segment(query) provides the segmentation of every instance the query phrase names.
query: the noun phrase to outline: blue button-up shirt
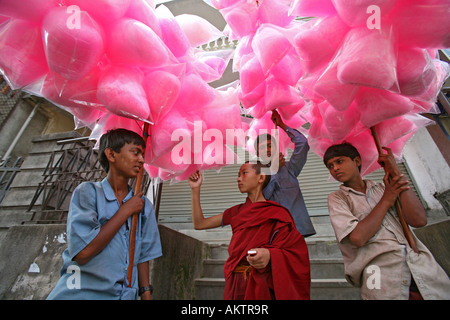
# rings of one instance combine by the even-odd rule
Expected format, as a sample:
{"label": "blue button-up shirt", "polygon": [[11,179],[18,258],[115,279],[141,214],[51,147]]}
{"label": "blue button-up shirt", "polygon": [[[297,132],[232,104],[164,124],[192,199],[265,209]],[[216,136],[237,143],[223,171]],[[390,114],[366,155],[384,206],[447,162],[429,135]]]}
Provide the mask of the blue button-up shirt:
{"label": "blue button-up shirt", "polygon": [[[123,225],[110,242],[103,250],[84,265],[80,265],[72,259],[91,242],[98,234],[101,228],[119,209],[120,205],[106,177],[102,182],[86,182],[79,185],[73,193],[68,215],[67,228],[68,247],[63,253],[63,266],[61,270],[61,277],[47,299],[138,299],[137,264],[145,262],[158,257],[162,255],[160,238],[153,207],[150,201],[144,197],[145,201],[144,207],[138,218],[132,285],[129,289],[127,278],[129,237],[131,218]],[[129,192],[123,201],[124,203],[134,195],[130,187]]]}
{"label": "blue button-up shirt", "polygon": [[298,131],[286,126],[286,131],[295,145],[295,147],[290,159],[284,166],[279,169],[277,173],[273,174],[269,183],[263,190],[264,197],[268,200],[276,202],[284,206],[291,212],[298,230],[304,237],[310,236],[316,233],[308,213],[299,185],[297,178],[306,162],[309,146],[306,137]]}

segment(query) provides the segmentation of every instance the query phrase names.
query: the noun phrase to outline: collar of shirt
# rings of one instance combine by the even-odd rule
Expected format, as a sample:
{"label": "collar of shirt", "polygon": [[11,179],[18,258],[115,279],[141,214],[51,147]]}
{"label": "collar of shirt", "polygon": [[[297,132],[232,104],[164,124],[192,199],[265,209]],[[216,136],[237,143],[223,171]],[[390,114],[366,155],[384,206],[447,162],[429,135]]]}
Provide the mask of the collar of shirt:
{"label": "collar of shirt", "polygon": [[[104,191],[105,197],[108,201],[115,201],[118,199],[117,198],[109,182],[106,177],[100,182]],[[128,187],[129,191],[126,197],[124,198],[123,202],[125,202],[130,199],[133,195],[133,193],[130,187]]]}
{"label": "collar of shirt", "polygon": [[372,188],[376,186],[376,182],[371,180],[364,180],[366,183],[366,193],[365,193],[358,191],[355,190],[349,187],[344,186],[343,184],[341,185],[340,186],[340,190],[348,194],[349,193],[353,193],[357,195],[359,195],[366,196]]}

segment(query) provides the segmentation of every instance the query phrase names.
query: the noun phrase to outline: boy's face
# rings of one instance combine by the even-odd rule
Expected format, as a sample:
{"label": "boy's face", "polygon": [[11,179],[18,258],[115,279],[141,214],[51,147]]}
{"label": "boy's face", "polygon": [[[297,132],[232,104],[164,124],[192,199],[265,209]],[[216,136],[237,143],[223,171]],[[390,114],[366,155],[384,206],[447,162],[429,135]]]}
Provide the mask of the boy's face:
{"label": "boy's face", "polygon": [[349,157],[345,156],[340,156],[329,159],[327,163],[327,167],[330,173],[334,179],[342,183],[347,182],[351,180],[356,176],[360,175],[358,167],[361,165],[361,160],[359,157],[355,157],[353,160]]}
{"label": "boy's face", "polygon": [[119,153],[114,152],[112,149],[108,149],[113,153],[112,157],[108,157],[110,164],[110,168],[114,167],[116,172],[128,178],[133,178],[137,176],[141,169],[144,163],[144,148],[138,145],[126,143],[121,149]]}
{"label": "boy's face", "polygon": [[264,182],[265,175],[259,174],[256,173],[256,169],[254,169],[252,164],[248,163],[242,165],[239,171],[238,180],[237,178],[238,187],[241,193],[247,193],[257,188],[259,184]]}
{"label": "boy's face", "polygon": [[263,141],[258,144],[257,156],[262,158],[261,159],[265,162],[269,162],[271,161],[272,153],[272,145],[271,140],[265,140],[267,141]]}

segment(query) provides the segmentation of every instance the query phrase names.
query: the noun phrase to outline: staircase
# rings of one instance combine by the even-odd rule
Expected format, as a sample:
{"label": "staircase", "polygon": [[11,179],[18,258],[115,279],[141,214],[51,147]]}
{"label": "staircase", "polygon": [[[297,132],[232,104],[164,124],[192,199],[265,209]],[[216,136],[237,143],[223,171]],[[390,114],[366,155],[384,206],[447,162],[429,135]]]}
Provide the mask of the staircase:
{"label": "staircase", "polygon": [[[360,299],[360,290],[349,285],[344,277],[344,267],[342,255],[336,243],[335,237],[328,217],[321,217],[314,225],[318,234],[306,239],[310,257],[311,271],[311,300],[351,300]],[[228,246],[232,233],[229,227],[207,230],[178,229],[178,231],[192,237],[209,244],[211,251],[209,258],[203,260],[203,273],[201,278],[196,279],[195,284],[195,297],[199,300],[222,300],[225,285],[224,272],[224,264],[228,256]]]}

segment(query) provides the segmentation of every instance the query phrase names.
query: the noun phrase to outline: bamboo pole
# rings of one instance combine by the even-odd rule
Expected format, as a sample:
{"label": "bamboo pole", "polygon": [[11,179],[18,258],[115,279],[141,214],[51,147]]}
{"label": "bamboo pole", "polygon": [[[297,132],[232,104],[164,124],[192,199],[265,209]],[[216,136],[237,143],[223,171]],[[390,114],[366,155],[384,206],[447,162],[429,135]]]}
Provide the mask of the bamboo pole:
{"label": "bamboo pole", "polygon": [[[401,204],[399,198],[397,198],[395,202],[395,209],[397,212],[400,223],[406,239],[407,239],[408,243],[413,250],[414,252],[418,253],[418,250],[414,239],[411,231],[406,221],[405,220],[402,210]],[[373,137],[379,154],[382,155],[383,151],[378,135],[375,128],[371,126],[371,132]]]}
{"label": "bamboo pole", "polygon": [[[132,276],[134,263],[135,247],[136,238],[137,224],[139,213],[132,215],[132,218],[130,231],[129,248],[129,262],[127,272],[128,287],[132,287]],[[134,190],[134,194],[138,194],[141,190],[142,181],[144,168],[142,167],[137,177],[136,178],[136,182]],[[149,125],[148,123],[144,123],[143,138],[145,145],[147,144],[148,133]]]}

